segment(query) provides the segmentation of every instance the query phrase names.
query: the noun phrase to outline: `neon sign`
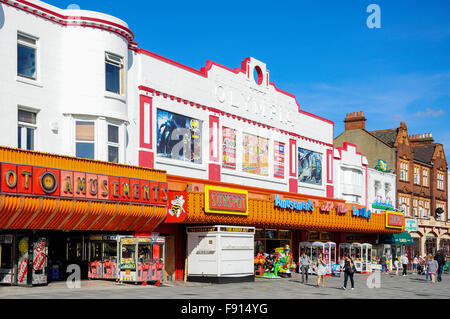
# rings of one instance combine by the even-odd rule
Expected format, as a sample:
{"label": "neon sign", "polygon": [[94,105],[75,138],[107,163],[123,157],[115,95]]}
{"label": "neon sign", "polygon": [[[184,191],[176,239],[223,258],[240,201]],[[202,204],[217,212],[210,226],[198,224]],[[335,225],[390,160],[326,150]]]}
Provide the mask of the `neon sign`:
{"label": "neon sign", "polygon": [[308,202],[302,202],[294,200],[282,199],[280,199],[278,195],[276,195],[274,201],[275,207],[277,207],[294,210],[301,211],[314,211],[314,204],[312,203],[308,200]]}

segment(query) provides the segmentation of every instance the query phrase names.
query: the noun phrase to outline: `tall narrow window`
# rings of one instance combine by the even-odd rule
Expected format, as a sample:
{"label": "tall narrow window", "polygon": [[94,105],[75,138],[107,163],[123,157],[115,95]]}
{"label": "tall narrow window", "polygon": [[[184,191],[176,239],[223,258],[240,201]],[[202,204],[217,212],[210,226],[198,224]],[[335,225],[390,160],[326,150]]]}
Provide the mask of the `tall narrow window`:
{"label": "tall narrow window", "polygon": [[91,159],[95,159],[95,127],[93,122],[81,121],[76,121],[76,157]]}
{"label": "tall narrow window", "polygon": [[428,169],[423,169],[423,186],[428,187]]}
{"label": "tall narrow window", "polygon": [[409,166],[408,163],[404,162],[400,162],[400,179],[401,181],[405,181],[407,182],[409,180],[408,173]]}
{"label": "tall narrow window", "polygon": [[416,166],[414,166],[414,184],[419,185],[420,185],[420,167]]}
{"label": "tall narrow window", "polygon": [[123,58],[109,53],[105,53],[105,75],[106,91],[118,94],[123,94],[124,88],[124,79],[123,62]]}
{"label": "tall narrow window", "polygon": [[22,149],[31,150],[35,150],[35,141],[36,119],[36,114],[37,113],[18,109],[18,148]]}
{"label": "tall narrow window", "polygon": [[18,32],[17,39],[17,75],[23,77],[33,79],[37,79],[37,39],[33,37],[19,33]]}
{"label": "tall narrow window", "polygon": [[119,162],[119,147],[120,149],[119,140],[119,127],[117,126],[108,124],[108,162],[120,163]]}
{"label": "tall narrow window", "polygon": [[444,174],[439,172],[437,174],[437,189],[442,191],[446,190],[444,188]]}

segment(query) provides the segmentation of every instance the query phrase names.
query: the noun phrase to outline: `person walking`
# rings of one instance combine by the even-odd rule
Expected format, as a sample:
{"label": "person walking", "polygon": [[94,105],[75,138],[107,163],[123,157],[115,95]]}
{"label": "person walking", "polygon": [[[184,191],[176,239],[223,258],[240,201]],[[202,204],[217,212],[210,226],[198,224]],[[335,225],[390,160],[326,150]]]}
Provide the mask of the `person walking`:
{"label": "person walking", "polygon": [[299,265],[302,278],[301,281],[303,284],[305,281],[305,276],[306,278],[306,284],[308,281],[308,273],[311,262],[310,257],[306,255],[305,251],[304,250],[301,254],[300,260],[299,261]]}
{"label": "person walking", "polygon": [[344,266],[344,285],[342,288],[345,290],[347,286],[348,279],[350,278],[351,285],[351,289],[354,290],[354,274],[356,271],[353,261],[347,254],[344,258],[345,261]]}
{"label": "person walking", "polygon": [[382,267],[382,273],[385,272],[386,272],[387,275],[387,260],[385,252],[382,257],[381,255],[380,262],[380,263]]}
{"label": "person walking", "polygon": [[425,270],[426,280],[427,282],[429,277],[430,279],[431,281],[431,276],[429,272],[428,265],[428,263],[430,259],[429,256],[431,255],[426,255],[425,258],[425,262],[424,266]]}
{"label": "person walking", "polygon": [[417,255],[416,254],[413,260],[413,272],[414,274],[418,274],[418,266],[419,260]]}
{"label": "person walking", "polygon": [[323,255],[321,252],[318,257],[316,266],[317,278],[317,287],[320,287],[320,282],[322,279],[322,288],[325,288],[325,276],[327,273],[326,261],[324,260]]}
{"label": "person walking", "polygon": [[402,275],[405,276],[407,275],[407,271],[408,263],[409,261],[406,253],[404,253],[401,258],[401,261],[403,269]]}
{"label": "person walking", "polygon": [[434,259],[438,264],[437,277],[437,281],[440,282],[442,281],[442,275],[443,267],[445,266],[446,260],[445,256],[443,255],[441,251],[438,251],[434,258]]}
{"label": "person walking", "polygon": [[431,276],[431,280],[433,284],[434,283],[436,282],[436,274],[438,270],[439,266],[437,261],[435,260],[431,254],[429,254],[429,259],[427,263],[427,265],[428,271]]}

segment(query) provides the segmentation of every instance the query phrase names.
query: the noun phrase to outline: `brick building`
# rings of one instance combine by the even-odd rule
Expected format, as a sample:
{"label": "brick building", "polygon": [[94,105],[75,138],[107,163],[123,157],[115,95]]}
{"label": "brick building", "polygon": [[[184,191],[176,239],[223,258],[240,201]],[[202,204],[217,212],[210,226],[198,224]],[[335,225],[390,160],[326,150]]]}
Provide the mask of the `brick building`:
{"label": "brick building", "polygon": [[365,128],[366,119],[363,112],[347,114],[345,121],[345,131],[335,139],[335,147],[340,147],[346,142],[356,144],[359,150],[368,158],[369,168],[375,168],[380,159],[386,162],[390,171],[397,174],[397,201],[396,206],[399,210],[404,212],[407,219],[417,219],[417,229],[409,231],[415,242],[410,252],[416,254],[435,253],[439,248],[448,252],[450,240],[447,203],[448,193],[448,184],[447,163],[443,145],[435,142],[431,134],[409,135],[406,123],[402,122],[398,128],[370,131]]}

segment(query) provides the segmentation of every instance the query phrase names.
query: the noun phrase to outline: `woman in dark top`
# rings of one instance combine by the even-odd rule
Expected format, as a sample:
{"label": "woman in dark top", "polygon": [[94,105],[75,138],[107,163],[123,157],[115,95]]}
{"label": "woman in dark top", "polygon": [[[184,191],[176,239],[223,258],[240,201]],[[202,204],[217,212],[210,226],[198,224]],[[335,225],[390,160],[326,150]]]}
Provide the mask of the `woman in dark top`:
{"label": "woman in dark top", "polygon": [[353,291],[354,287],[354,278],[353,278],[355,270],[356,270],[354,264],[353,260],[347,255],[344,258],[345,262],[344,267],[344,284],[343,288],[345,291],[347,284],[349,276],[350,278],[352,288]]}

